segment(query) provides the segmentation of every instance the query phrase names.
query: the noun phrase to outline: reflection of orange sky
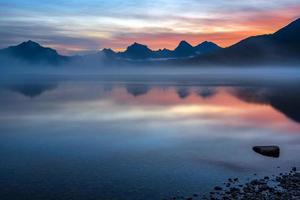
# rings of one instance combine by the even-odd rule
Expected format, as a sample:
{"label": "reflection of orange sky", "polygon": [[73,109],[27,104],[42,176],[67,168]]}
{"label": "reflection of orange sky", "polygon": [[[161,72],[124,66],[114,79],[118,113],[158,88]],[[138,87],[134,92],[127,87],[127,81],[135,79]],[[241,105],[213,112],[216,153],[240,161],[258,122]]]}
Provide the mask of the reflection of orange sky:
{"label": "reflection of orange sky", "polygon": [[190,95],[184,99],[181,99],[174,88],[163,89],[157,88],[152,89],[146,94],[136,97],[131,95],[124,89],[115,89],[112,94],[114,101],[120,104],[126,104],[138,107],[148,108],[157,107],[177,117],[183,116],[186,117],[201,118],[206,117],[213,120],[220,120],[227,125],[237,127],[242,126],[262,128],[270,128],[287,132],[300,132],[300,125],[292,121],[269,105],[266,105],[250,103],[245,102],[229,94],[227,90],[224,88],[218,90],[216,95],[208,98],[204,98],[197,95],[197,89],[190,89]]}

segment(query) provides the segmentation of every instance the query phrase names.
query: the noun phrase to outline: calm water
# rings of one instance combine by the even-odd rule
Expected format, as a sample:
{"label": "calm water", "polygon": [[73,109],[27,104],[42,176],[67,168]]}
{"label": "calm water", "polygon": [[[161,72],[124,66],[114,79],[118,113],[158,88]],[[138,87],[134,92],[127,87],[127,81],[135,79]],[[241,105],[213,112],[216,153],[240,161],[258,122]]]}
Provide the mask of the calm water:
{"label": "calm water", "polygon": [[[189,196],[193,194],[207,194],[214,186],[222,184],[228,177],[239,177],[242,181],[252,177],[254,173],[262,176],[287,170],[294,166],[300,166],[300,87],[279,84],[275,85],[232,84],[216,83],[179,82],[101,81],[56,81],[20,82],[1,85],[0,93],[0,200],[47,199],[117,199],[122,200],[159,199],[176,195]],[[252,152],[253,145],[280,145],[282,155],[277,159],[264,157]]]}

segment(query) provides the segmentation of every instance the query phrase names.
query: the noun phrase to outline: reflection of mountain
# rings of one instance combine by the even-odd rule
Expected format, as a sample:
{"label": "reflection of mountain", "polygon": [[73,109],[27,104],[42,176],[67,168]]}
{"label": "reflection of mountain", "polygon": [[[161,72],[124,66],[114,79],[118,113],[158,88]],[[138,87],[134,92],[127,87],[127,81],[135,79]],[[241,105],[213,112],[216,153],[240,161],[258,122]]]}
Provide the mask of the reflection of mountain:
{"label": "reflection of mountain", "polygon": [[187,98],[190,94],[189,88],[187,87],[178,87],[177,89],[177,93],[180,98],[183,99]]}
{"label": "reflection of mountain", "polygon": [[233,94],[240,99],[247,102],[253,103],[268,104],[279,111],[284,114],[291,119],[295,121],[300,123],[300,90],[296,88],[292,89],[282,88],[243,88],[241,89],[237,89],[233,91]]}
{"label": "reflection of mountain", "polygon": [[209,98],[214,96],[215,94],[216,96],[217,91],[213,88],[202,88],[198,90],[197,93],[197,94],[203,98]]}
{"label": "reflection of mountain", "polygon": [[10,90],[17,92],[25,96],[33,98],[39,96],[46,91],[55,89],[58,86],[55,84],[21,84],[23,85],[19,84],[21,85],[14,85],[9,87]]}
{"label": "reflection of mountain", "polygon": [[[300,123],[300,92],[299,88],[275,87],[235,87],[229,90],[232,91],[230,94],[245,102],[257,104],[264,104],[272,106],[272,107],[285,115],[294,121]],[[168,90],[165,90],[166,85],[155,85],[155,89],[153,92],[149,92],[152,88],[151,84],[143,83],[145,84],[129,84],[125,85],[128,94],[138,98],[143,95],[148,95],[142,97],[141,101],[147,99],[151,100],[156,99],[156,104],[161,99],[165,104],[165,100],[169,100],[166,103],[171,104],[178,101],[178,97],[184,102],[189,103],[191,99],[195,104],[197,100],[193,97],[199,96],[198,99],[201,104],[204,100],[208,102],[212,100],[212,102],[218,101],[223,102],[222,96],[216,96],[216,98],[208,99],[218,93],[219,89],[214,86],[210,87],[206,86],[202,87],[193,87],[181,85],[179,86],[168,86]],[[30,83],[25,83],[21,84],[17,84],[5,87],[5,88],[23,95],[32,98],[42,95],[44,92],[55,89],[58,85],[57,83],[40,83],[36,84]],[[111,91],[115,87],[120,87],[116,85],[105,84],[100,86],[103,91]],[[89,96],[85,94],[83,94],[81,89],[78,97]],[[164,95],[162,100],[160,95]],[[191,94],[191,98],[187,100],[187,99]],[[174,94],[178,96],[174,98]],[[224,101],[226,101],[225,97]]]}
{"label": "reflection of mountain", "polygon": [[136,97],[139,96],[147,94],[151,88],[149,86],[145,85],[141,85],[129,84],[131,85],[126,85],[127,92],[132,95]]}

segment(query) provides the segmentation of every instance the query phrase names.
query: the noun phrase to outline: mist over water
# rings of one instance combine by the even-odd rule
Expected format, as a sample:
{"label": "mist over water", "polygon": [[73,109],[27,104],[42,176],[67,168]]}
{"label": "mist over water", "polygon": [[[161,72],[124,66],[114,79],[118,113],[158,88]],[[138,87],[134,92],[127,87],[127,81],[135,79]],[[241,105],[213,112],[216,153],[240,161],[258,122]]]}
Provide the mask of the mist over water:
{"label": "mist over water", "polygon": [[300,3],[295,0],[277,1],[230,1],[220,0],[208,2],[191,0],[138,1],[98,0],[73,1],[1,0],[0,6],[0,200],[160,200],[247,199],[271,199],[275,198],[293,199],[299,197],[300,137]]}
{"label": "mist over water", "polygon": [[1,67],[0,82],[28,81],[53,80],[57,81],[64,80],[84,80],[107,81],[159,82],[170,82],[174,83],[178,82],[182,82],[186,84],[233,84],[273,84],[277,82],[281,82],[278,84],[288,83],[291,85],[300,78],[300,70],[298,66],[242,66],[238,67],[204,66],[190,66],[186,65],[178,66],[149,66],[141,64],[136,66],[124,65],[113,65],[113,66],[101,64],[99,66],[79,65],[64,65],[55,67],[45,65],[12,64]]}
{"label": "mist over water", "polygon": [[[298,153],[300,149],[300,118],[299,113],[300,105],[299,74],[296,68],[284,69],[253,69],[233,70],[217,68],[209,69],[182,69],[169,67],[162,70],[142,68],[125,70],[80,74],[55,70],[48,73],[16,73],[1,77],[0,98],[0,154],[2,161],[0,165],[1,185],[5,185],[5,189],[0,191],[1,199],[105,199],[159,199],[176,195],[188,196],[196,193],[200,195],[207,194],[214,186],[224,182],[229,177],[239,177],[241,181],[245,181],[255,173],[262,176],[287,170],[300,164]],[[254,145],[280,145],[281,154],[278,160],[261,156],[252,151]]]}

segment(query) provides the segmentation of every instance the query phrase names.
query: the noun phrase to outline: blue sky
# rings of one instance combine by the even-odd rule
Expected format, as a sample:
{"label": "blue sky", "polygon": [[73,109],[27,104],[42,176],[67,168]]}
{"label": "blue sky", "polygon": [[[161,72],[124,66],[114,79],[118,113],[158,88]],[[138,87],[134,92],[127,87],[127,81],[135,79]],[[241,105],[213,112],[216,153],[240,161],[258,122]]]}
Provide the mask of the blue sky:
{"label": "blue sky", "polygon": [[194,45],[208,39],[222,46],[228,46],[248,36],[273,32],[296,18],[300,17],[300,0],[274,0],[270,1],[264,0],[250,0],[246,1],[228,0],[158,0],[154,1],[146,0],[141,1],[135,0],[122,1],[118,0],[105,1],[101,0],[71,0],[67,1],[51,0],[1,0],[0,5],[0,48],[19,43],[29,39],[37,41],[44,45],[58,49],[62,54],[80,54],[108,47],[118,50],[122,50],[132,42],[138,42],[143,43],[154,49],[167,47],[171,49],[175,47],[180,40],[186,40]]}

